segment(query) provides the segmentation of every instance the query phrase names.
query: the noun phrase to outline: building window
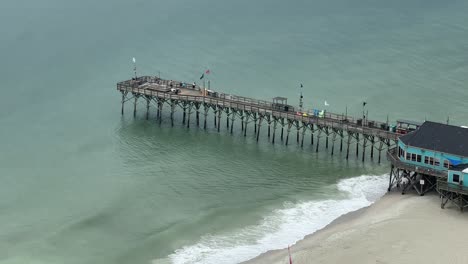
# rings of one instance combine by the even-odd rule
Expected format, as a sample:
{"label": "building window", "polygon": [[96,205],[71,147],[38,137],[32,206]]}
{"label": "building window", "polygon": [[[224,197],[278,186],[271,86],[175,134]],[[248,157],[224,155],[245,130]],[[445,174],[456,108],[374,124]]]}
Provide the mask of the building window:
{"label": "building window", "polygon": [[440,160],[438,159],[434,159],[434,166],[440,166]]}
{"label": "building window", "polygon": [[442,165],[446,168],[449,168],[450,164],[451,163],[447,160],[444,160],[444,165]]}
{"label": "building window", "polygon": [[425,156],[424,164],[425,162],[425,164],[429,164],[429,157]]}
{"label": "building window", "polygon": [[399,157],[404,157],[404,151],[400,146],[399,149]]}
{"label": "building window", "polygon": [[406,160],[410,160],[411,158],[411,153],[406,152]]}
{"label": "building window", "polygon": [[421,162],[421,158],[422,156],[421,155],[417,155],[417,162]]}
{"label": "building window", "polygon": [[411,153],[411,159],[412,161],[416,161],[416,157],[417,155],[413,153],[412,155]]}
{"label": "building window", "polygon": [[460,175],[458,174],[453,174],[452,181],[458,183],[460,182]]}

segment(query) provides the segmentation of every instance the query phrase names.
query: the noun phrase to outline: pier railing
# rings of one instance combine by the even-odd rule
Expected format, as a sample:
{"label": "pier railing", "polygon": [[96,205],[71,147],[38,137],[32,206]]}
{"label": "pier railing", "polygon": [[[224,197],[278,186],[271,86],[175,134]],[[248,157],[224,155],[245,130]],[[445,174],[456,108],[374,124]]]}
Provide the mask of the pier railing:
{"label": "pier railing", "polygon": [[275,108],[272,102],[245,97],[220,93],[215,96],[203,96],[201,92],[200,95],[184,95],[151,89],[152,86],[147,84],[153,84],[158,88],[170,86],[170,87],[190,89],[200,91],[201,87],[181,82],[163,80],[156,77],[148,76],[144,76],[134,80],[129,80],[117,83],[117,90],[154,97],[156,97],[167,100],[174,100],[204,103],[218,106],[219,107],[227,107],[235,109],[239,111],[249,111],[280,118],[308,123],[333,129],[345,130],[349,132],[363,134],[391,140],[397,140],[398,134],[388,131],[388,124],[381,122],[368,120],[356,119],[342,114],[338,114],[327,112],[319,116],[304,112],[297,112],[293,110],[285,111],[279,110]]}
{"label": "pier railing", "polygon": [[400,160],[397,154],[397,147],[396,147],[389,149],[387,152],[387,156],[388,160],[392,163],[392,165],[398,168],[423,174],[440,178],[447,178],[448,172],[448,171],[435,170],[435,169],[419,166],[414,165],[403,162]]}
{"label": "pier railing", "polygon": [[468,188],[463,186],[464,185],[450,183],[445,180],[438,180],[437,183],[437,190],[443,190],[451,192],[453,192],[461,194],[468,195]]}

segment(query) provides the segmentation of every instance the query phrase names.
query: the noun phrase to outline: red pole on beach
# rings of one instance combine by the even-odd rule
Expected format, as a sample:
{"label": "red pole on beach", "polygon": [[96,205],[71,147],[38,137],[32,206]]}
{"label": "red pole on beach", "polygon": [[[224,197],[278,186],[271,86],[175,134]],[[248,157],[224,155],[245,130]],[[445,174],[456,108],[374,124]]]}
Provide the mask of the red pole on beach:
{"label": "red pole on beach", "polygon": [[290,252],[290,248],[288,244],[288,248],[289,260],[289,264],[293,264]]}

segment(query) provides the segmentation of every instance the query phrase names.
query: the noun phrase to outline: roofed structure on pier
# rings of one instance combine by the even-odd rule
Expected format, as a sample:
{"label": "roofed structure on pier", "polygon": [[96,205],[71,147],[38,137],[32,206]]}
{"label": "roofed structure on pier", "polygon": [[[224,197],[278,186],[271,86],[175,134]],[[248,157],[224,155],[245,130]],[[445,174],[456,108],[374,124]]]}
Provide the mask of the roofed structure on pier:
{"label": "roofed structure on pier", "polygon": [[399,138],[405,145],[418,148],[451,154],[463,157],[468,157],[468,129],[456,126],[427,121],[415,131]]}

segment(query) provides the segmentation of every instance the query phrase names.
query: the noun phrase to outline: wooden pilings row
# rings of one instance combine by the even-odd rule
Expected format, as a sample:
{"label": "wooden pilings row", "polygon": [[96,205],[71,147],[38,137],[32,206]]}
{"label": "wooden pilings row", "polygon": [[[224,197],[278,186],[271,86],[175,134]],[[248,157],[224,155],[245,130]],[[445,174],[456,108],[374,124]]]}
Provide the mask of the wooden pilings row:
{"label": "wooden pilings row", "polygon": [[[122,101],[121,114],[123,115],[125,102],[133,99],[134,108],[133,115],[136,116],[138,99],[143,96],[146,103],[146,119],[149,119],[150,106],[152,103],[156,106],[157,112],[156,119],[160,124],[162,121],[162,115],[164,103],[170,106],[170,118],[171,126],[174,126],[174,115],[177,105],[182,111],[182,124],[189,128],[191,123],[191,114],[195,111],[195,123],[198,128],[200,125],[200,112],[204,115],[203,125],[203,129],[207,129],[207,125],[208,113],[212,110],[214,114],[213,119],[214,126],[220,133],[222,113],[226,115],[226,127],[229,132],[233,134],[236,118],[239,118],[240,122],[241,133],[247,137],[248,124],[253,123],[253,132],[258,142],[262,125],[267,125],[267,135],[272,144],[275,144],[276,137],[276,133],[278,126],[281,128],[280,139],[285,145],[289,145],[289,137],[292,130],[296,130],[296,143],[303,147],[307,131],[310,131],[310,145],[315,144],[315,152],[319,151],[320,138],[325,137],[325,148],[328,149],[331,141],[331,155],[335,155],[335,143],[338,139],[340,142],[339,152],[343,152],[343,142],[346,138],[346,159],[349,159],[349,152],[352,142],[356,143],[355,151],[358,158],[359,154],[359,147],[362,146],[362,161],[365,162],[366,148],[370,146],[370,158],[374,160],[374,149],[378,151],[378,163],[381,163],[381,154],[382,150],[389,148],[392,143],[389,139],[351,132],[346,130],[288,119],[255,112],[242,110],[199,102],[193,102],[169,99],[169,100],[148,96],[144,96],[132,93],[133,98],[126,98],[130,94],[122,91]],[[284,131],[286,127],[286,136]],[[314,142],[314,134],[316,138]]]}

